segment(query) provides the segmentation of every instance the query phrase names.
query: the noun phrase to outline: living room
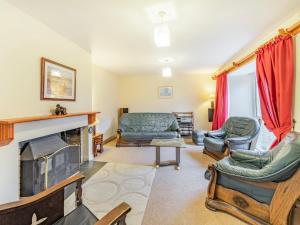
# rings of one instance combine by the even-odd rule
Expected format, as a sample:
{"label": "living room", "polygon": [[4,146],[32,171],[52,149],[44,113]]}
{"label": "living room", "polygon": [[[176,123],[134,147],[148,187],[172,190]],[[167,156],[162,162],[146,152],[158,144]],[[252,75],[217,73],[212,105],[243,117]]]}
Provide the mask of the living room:
{"label": "living room", "polygon": [[214,1],[157,1],[75,1],[0,0],[0,102],[0,225],[63,224],[193,225],[200,224],[300,224],[299,180],[300,172],[298,165],[300,120],[300,77],[300,2],[296,0]]}

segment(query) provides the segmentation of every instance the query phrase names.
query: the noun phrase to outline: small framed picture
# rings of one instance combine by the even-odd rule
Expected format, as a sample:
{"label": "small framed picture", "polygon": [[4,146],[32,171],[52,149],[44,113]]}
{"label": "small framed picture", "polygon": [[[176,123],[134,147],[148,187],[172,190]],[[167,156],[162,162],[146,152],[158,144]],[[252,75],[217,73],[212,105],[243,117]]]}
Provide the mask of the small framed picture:
{"label": "small framed picture", "polygon": [[161,86],[163,87],[159,87],[158,90],[158,94],[159,98],[172,98],[173,96],[173,87],[171,86]]}
{"label": "small framed picture", "polygon": [[67,101],[76,101],[76,69],[69,67],[45,58],[41,58],[41,100]]}

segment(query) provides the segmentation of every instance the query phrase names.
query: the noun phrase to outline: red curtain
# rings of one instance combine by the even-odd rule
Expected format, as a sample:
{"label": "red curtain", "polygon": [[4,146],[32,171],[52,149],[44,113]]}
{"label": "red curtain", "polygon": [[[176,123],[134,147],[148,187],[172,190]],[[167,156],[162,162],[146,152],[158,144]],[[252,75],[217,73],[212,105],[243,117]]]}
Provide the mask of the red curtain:
{"label": "red curtain", "polygon": [[267,128],[274,133],[277,139],[273,144],[272,147],[276,146],[292,129],[292,100],[294,76],[294,55],[293,38],[289,35],[277,37],[274,42],[268,44],[261,48],[256,52],[257,56],[256,60],[257,72],[257,78],[262,114],[262,118]]}
{"label": "red curtain", "polygon": [[227,119],[228,115],[228,98],[227,73],[225,72],[217,76],[216,91],[215,106],[213,120],[212,126],[212,130],[216,130],[222,127],[222,126]]}

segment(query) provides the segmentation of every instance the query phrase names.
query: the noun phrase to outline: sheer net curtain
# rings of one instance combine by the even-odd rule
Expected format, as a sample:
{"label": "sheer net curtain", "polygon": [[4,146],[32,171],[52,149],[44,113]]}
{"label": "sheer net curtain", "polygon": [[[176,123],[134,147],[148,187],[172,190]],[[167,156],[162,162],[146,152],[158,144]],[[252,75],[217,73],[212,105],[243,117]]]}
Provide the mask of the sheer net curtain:
{"label": "sheer net curtain", "polygon": [[[229,108],[228,112],[229,116],[240,116],[257,118],[261,118],[261,111],[256,78],[256,66],[255,61],[233,72],[228,75],[228,88]],[[257,145],[257,149],[262,150],[268,150],[276,138],[275,137],[272,132],[268,131],[263,122],[262,123],[261,130],[258,139]]]}

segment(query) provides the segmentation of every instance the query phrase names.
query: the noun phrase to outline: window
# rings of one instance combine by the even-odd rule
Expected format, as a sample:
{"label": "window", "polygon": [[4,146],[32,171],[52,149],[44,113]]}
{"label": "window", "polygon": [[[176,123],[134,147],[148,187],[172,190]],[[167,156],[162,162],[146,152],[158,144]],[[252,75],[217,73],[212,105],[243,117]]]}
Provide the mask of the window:
{"label": "window", "polygon": [[[261,111],[258,91],[255,70],[256,72],[256,68],[255,61],[249,64],[230,74],[229,73],[228,82],[229,104],[229,116],[242,116],[256,118],[261,119]],[[268,130],[264,125],[263,120],[261,123],[261,131],[259,135],[256,148],[262,150],[268,150],[275,139],[275,137],[272,132],[268,131]]]}

